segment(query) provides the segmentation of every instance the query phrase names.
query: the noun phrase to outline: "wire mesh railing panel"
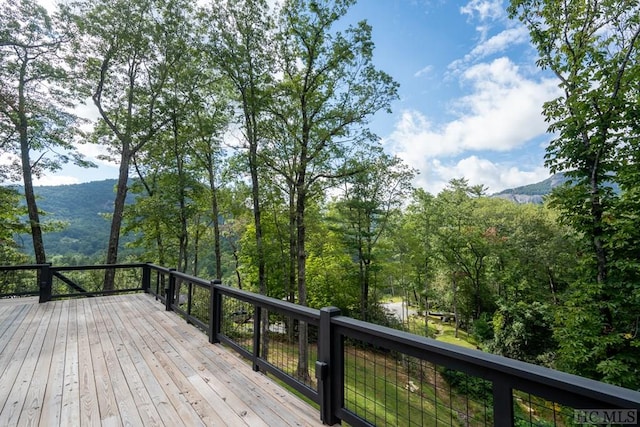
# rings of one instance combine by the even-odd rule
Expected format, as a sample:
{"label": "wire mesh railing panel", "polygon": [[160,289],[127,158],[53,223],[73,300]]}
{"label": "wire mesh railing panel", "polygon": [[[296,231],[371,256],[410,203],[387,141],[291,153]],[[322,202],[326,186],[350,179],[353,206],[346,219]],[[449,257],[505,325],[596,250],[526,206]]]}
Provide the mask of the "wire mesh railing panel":
{"label": "wire mesh railing panel", "polygon": [[[380,426],[493,426],[491,392],[491,383],[456,371],[448,370],[420,359],[352,340],[345,344],[344,377],[344,408],[369,423]],[[467,394],[470,389],[477,390],[476,394]],[[465,386],[468,390],[462,391]]]}
{"label": "wire mesh railing panel", "polygon": [[23,295],[37,295],[39,291],[38,275],[39,269],[34,269],[28,270],[4,270],[0,271],[0,297],[6,296]]}
{"label": "wire mesh railing panel", "polygon": [[164,298],[166,289],[168,288],[170,274],[171,273],[159,270],[156,270],[152,273],[150,287],[150,291],[158,297]]}
{"label": "wire mesh railing panel", "polygon": [[317,391],[317,381],[312,371],[317,359],[317,344],[318,328],[314,325],[310,325],[290,317],[272,313],[268,316],[269,320],[268,327],[268,341],[262,340],[263,352],[262,356],[266,361],[291,377]]}
{"label": "wire mesh railing panel", "polygon": [[253,321],[254,309],[252,304],[227,296],[222,296],[222,305],[220,332],[239,346],[250,352],[253,352],[253,333],[254,335]]}
{"label": "wire mesh railing panel", "polygon": [[[141,288],[142,280],[142,269],[137,267],[130,268],[125,268],[115,269],[114,288],[116,290],[121,290]],[[103,274],[104,277],[104,271]]]}
{"label": "wire mesh railing panel", "polygon": [[191,304],[185,308],[189,314],[205,324],[208,324],[210,320],[210,297],[211,289],[193,284],[189,288],[191,295],[191,302],[187,301],[187,305]]}
{"label": "wire mesh railing panel", "polygon": [[536,396],[522,391],[514,390],[513,395],[513,404],[514,426],[519,427],[557,427],[574,426],[574,409]]}

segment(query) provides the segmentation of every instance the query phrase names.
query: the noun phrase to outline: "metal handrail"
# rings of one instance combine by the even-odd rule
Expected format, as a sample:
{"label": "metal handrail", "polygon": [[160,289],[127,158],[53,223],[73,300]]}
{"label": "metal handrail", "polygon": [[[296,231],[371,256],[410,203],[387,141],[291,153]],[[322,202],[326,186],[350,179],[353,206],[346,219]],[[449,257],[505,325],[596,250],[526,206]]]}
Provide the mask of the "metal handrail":
{"label": "metal handrail", "polygon": [[[337,308],[314,309],[223,285],[218,281],[210,281],[149,263],[93,266],[55,267],[48,264],[37,264],[18,266],[0,266],[0,271],[41,270],[41,302],[62,296],[51,295],[50,282],[47,296],[47,280],[51,281],[51,271],[80,270],[116,268],[143,268],[141,287],[125,290],[150,292],[162,300],[161,290],[164,294],[165,309],[176,311],[208,334],[210,342],[225,342],[244,356],[253,359],[254,369],[270,372],[318,403],[322,421],[331,425],[342,420],[354,425],[371,425],[371,422],[344,408],[344,369],[345,359],[344,344],[346,340],[355,340],[487,380],[493,384],[493,419],[496,426],[510,426],[514,425],[513,392],[517,390],[577,409],[591,408],[606,409],[628,409],[640,411],[640,392],[627,389],[520,361],[451,344],[342,316]],[[300,383],[296,379],[260,357],[258,349],[262,310],[278,313],[318,327],[318,359],[315,365],[318,384],[316,391]],[[244,350],[221,332],[223,297],[235,299],[254,306],[253,353]],[[174,300],[176,278],[187,283],[189,308],[194,287],[209,289],[209,324],[192,316],[190,309],[184,310]],[[162,290],[151,287],[151,275],[153,271],[168,278],[168,288]]]}

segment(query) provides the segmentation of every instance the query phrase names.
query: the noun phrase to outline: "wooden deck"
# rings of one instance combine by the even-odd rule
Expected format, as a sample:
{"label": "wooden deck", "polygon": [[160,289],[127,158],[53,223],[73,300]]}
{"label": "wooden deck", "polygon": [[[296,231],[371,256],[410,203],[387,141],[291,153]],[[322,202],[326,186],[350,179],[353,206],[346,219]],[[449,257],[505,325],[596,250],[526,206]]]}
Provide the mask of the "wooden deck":
{"label": "wooden deck", "polygon": [[145,293],[58,301],[40,304],[33,297],[0,301],[0,426],[26,425],[61,426],[320,426],[319,412],[260,373],[253,372],[248,364],[222,346],[208,343],[207,336],[172,313],[164,311],[162,304]]}

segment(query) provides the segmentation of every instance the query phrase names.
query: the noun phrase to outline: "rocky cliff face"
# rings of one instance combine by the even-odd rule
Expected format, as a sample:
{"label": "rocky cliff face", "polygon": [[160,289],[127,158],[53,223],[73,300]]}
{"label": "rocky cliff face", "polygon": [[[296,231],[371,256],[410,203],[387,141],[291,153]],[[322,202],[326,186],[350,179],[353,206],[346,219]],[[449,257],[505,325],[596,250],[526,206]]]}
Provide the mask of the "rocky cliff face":
{"label": "rocky cliff face", "polygon": [[523,204],[531,203],[534,204],[543,204],[543,195],[537,195],[515,194],[510,194],[512,193],[506,194],[499,193],[492,196],[494,197],[501,198],[512,201],[516,203]]}
{"label": "rocky cliff face", "polygon": [[562,174],[554,174],[554,175],[541,182],[511,189],[504,190],[491,196],[510,200],[517,203],[527,203],[542,204],[544,196],[551,193],[552,189],[565,183],[568,179]]}

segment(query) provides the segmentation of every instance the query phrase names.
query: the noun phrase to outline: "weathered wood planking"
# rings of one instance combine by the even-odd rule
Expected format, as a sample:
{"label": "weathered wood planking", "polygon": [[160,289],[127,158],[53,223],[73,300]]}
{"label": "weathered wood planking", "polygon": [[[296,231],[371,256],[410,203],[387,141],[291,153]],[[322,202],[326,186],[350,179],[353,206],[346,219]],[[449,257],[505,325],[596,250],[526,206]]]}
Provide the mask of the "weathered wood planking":
{"label": "weathered wood planking", "polygon": [[0,300],[0,426],[242,426],[321,426],[318,411],[283,389],[264,375],[252,371],[250,366],[238,356],[219,345],[210,345],[205,335],[179,318],[175,313],[165,312],[162,305],[146,294],[133,294],[59,301],[40,304],[33,298]]}

